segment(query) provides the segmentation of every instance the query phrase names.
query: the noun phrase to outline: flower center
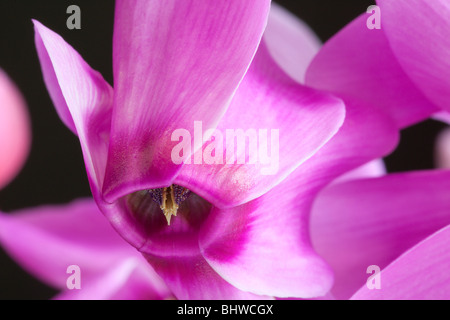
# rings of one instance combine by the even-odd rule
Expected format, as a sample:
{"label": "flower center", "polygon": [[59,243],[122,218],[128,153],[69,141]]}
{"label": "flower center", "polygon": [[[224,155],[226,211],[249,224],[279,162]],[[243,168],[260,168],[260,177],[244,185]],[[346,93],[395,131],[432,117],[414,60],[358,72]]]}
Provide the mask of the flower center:
{"label": "flower center", "polygon": [[[152,189],[140,190],[127,195],[122,200],[122,210],[129,214],[131,218],[135,220],[137,229],[152,241],[158,242],[167,236],[173,238],[175,234],[189,234],[198,230],[208,216],[212,208],[212,204],[188,189],[175,184],[168,187]],[[171,217],[176,215],[176,219]]]}
{"label": "flower center", "polygon": [[170,221],[172,216],[176,216],[179,208],[180,204],[188,198],[191,193],[191,191],[185,188],[174,184],[169,187],[148,190],[149,195],[151,196],[152,200],[158,204],[163,213],[166,218],[168,225],[170,225]]}

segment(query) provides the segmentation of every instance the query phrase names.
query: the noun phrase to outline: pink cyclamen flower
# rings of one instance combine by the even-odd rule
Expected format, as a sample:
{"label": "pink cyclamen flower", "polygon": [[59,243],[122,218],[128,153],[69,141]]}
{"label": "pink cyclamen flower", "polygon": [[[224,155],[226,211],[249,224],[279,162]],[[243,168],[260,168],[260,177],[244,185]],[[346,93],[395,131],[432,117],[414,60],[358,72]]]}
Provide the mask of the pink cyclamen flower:
{"label": "pink cyclamen flower", "polygon": [[[310,243],[308,218],[311,205],[316,193],[336,177],[390,151],[396,142],[397,129],[386,116],[366,103],[348,99],[344,124],[344,106],[341,100],[326,93],[303,86],[286,75],[273,59],[294,56],[288,44],[298,33],[299,22],[277,24],[276,15],[284,15],[284,11],[271,11],[273,30],[286,31],[285,50],[273,50],[283,44],[283,37],[263,36],[271,1],[215,1],[213,5],[200,1],[127,1],[116,1],[113,50],[114,89],[95,71],[60,37],[35,20],[36,44],[45,82],[62,121],[79,137],[93,196],[100,209],[120,235],[141,252],[178,299],[215,299],[260,298],[264,296],[291,297],[313,297],[323,295],[329,290],[333,277],[330,269],[314,251]],[[279,155],[278,171],[271,175],[260,174],[261,165],[236,164],[174,163],[170,155],[177,142],[170,139],[174,130],[183,129],[193,133],[194,121],[201,121],[204,130],[215,128],[223,132],[228,129],[279,129]],[[191,150],[184,158],[209,150],[208,137],[198,140],[192,137]],[[301,67],[295,74],[302,80],[305,70]],[[292,59],[281,66],[288,69],[296,59]]]}
{"label": "pink cyclamen flower", "polygon": [[[46,284],[61,291],[54,299],[102,300],[125,299],[166,299],[172,296],[162,280],[139,253],[126,243],[110,226],[99,211],[94,199],[81,199],[67,205],[46,206],[18,211],[13,214],[0,214],[0,240],[3,246],[17,262],[27,271]],[[69,266],[77,266],[79,273],[79,279],[71,280],[72,273]]]}
{"label": "pink cyclamen flower", "polygon": [[6,74],[0,69],[0,190],[15,177],[22,167],[27,157],[30,148],[31,134],[29,117],[24,99],[21,94]]}

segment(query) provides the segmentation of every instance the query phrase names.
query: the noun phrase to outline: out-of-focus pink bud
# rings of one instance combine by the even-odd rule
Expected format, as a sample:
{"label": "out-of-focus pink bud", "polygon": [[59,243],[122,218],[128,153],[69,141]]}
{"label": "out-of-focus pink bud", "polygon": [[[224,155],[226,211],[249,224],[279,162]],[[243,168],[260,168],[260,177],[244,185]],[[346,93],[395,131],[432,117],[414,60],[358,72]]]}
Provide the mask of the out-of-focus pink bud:
{"label": "out-of-focus pink bud", "polygon": [[2,188],[12,180],[23,166],[27,157],[30,148],[31,136],[30,121],[25,101],[22,95],[3,70],[0,70],[0,188]]}

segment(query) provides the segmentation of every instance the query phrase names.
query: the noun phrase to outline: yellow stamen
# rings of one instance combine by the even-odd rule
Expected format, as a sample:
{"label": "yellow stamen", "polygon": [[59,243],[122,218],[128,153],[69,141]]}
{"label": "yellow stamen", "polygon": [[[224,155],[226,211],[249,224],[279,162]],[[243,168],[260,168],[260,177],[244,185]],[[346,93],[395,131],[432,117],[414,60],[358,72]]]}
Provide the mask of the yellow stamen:
{"label": "yellow stamen", "polygon": [[175,216],[177,215],[177,211],[179,207],[175,202],[174,191],[172,187],[172,186],[164,188],[163,187],[161,203],[160,207],[164,214],[166,218],[168,225],[170,225],[171,215]]}

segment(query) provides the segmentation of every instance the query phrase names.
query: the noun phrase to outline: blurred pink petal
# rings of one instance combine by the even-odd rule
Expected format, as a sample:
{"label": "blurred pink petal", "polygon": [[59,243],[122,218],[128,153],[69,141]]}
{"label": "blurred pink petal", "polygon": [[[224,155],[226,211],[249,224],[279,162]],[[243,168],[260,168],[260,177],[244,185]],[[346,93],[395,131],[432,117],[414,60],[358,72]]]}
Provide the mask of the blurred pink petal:
{"label": "blurred pink petal", "polygon": [[151,268],[141,261],[142,257],[137,256],[129,258],[120,263],[115,267],[108,269],[92,281],[86,283],[83,281],[82,286],[80,290],[65,290],[54,299],[61,300],[158,300],[171,298],[170,293],[165,285]]}
{"label": "blurred pink petal", "polygon": [[[306,78],[306,84],[318,89],[326,90],[339,95],[363,101],[381,109],[392,117],[400,128],[405,127],[425,119],[437,110],[436,106],[431,103],[413,83],[397,61],[383,32],[383,28],[379,30],[375,29],[371,30],[367,28],[366,23],[368,15],[364,14],[349,24],[330,40],[325,43],[308,68]],[[382,9],[383,15],[383,23],[387,20]],[[407,29],[409,34],[414,34],[411,30]],[[421,10],[417,10],[418,15]]]}
{"label": "blurred pink petal", "polygon": [[268,23],[263,36],[269,51],[274,59],[287,74],[299,83],[304,83],[305,74],[308,66],[321,47],[321,41],[307,25],[290,12],[275,3],[272,2]]}
{"label": "blurred pink petal", "polygon": [[24,164],[29,152],[31,141],[31,136],[30,121],[25,101],[21,94],[6,74],[0,68],[0,189],[10,182],[18,173]]}
{"label": "blurred pink petal", "polygon": [[439,111],[435,113],[434,113],[432,117],[433,119],[450,125],[450,112],[444,111]]}
{"label": "blurred pink petal", "polygon": [[83,276],[87,279],[98,272],[130,255],[134,251],[114,231],[100,213],[93,199],[77,200],[68,206],[46,206],[25,210],[11,214],[1,214],[0,235],[3,245],[24,267],[40,279],[57,287],[65,286],[67,277],[66,270],[69,265],[76,264],[80,266],[83,271]]}
{"label": "blurred pink petal", "polygon": [[[130,286],[135,294],[142,294],[142,297],[153,297],[170,295],[168,291],[161,280],[148,265],[143,257],[133,248],[128,245],[111,227],[101,214],[95,202],[91,199],[86,199],[60,206],[45,206],[37,208],[23,210],[12,214],[0,214],[0,241],[8,253],[26,270],[44,282],[59,289],[67,289],[66,282],[68,277],[67,268],[72,265],[80,266],[82,289],[78,294],[64,293],[62,297],[94,298],[98,299],[120,297],[118,289],[125,292]],[[104,283],[107,279],[111,280],[106,287],[98,286],[97,282]]]}
{"label": "blurred pink petal", "polygon": [[315,250],[332,266],[336,276],[332,294],[339,299],[347,299],[360,287],[364,284],[368,277],[366,270],[369,265],[377,265],[382,269],[406,250],[437,230],[450,223],[450,197],[448,193],[450,189],[450,171],[426,171],[421,172],[393,174],[378,178],[351,181],[331,186],[320,193],[313,208],[311,219],[311,235]]}
{"label": "blurred pink petal", "polygon": [[382,300],[446,300],[450,299],[450,274],[448,271],[450,268],[450,252],[449,248],[450,238],[450,226],[446,226],[435,233],[406,252],[379,273],[381,288],[376,290],[375,289],[369,290],[365,285],[350,298],[354,300]]}
{"label": "blurred pink petal", "polygon": [[446,0],[436,0],[432,1],[422,0],[400,0],[396,1],[378,0],[377,2],[383,15],[382,28],[396,57],[406,73],[410,77],[417,87],[421,89],[428,99],[444,110],[450,111],[450,39],[449,35],[450,23],[450,3]]}

